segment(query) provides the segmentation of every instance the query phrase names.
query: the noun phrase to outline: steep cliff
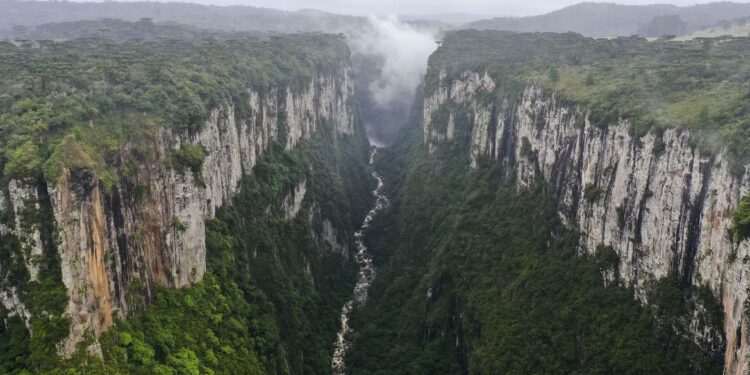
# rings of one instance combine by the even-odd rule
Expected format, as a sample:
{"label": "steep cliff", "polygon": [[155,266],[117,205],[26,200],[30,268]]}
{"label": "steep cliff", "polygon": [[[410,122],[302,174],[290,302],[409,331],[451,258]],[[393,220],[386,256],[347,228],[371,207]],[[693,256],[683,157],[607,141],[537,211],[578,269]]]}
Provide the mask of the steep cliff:
{"label": "steep cliff", "polygon": [[[411,134],[416,139],[406,157],[397,156],[410,141],[403,141],[382,166],[389,184],[399,186],[392,206],[373,227],[369,244],[379,263],[379,276],[373,285],[371,308],[353,317],[354,345],[348,362],[354,370],[369,371],[387,363],[389,371],[404,372],[402,368],[438,373],[636,372],[655,373],[748,373],[747,331],[748,242],[736,234],[736,213],[750,186],[745,151],[748,107],[746,87],[735,83],[747,74],[745,39],[725,39],[682,44],[628,38],[597,40],[570,34],[516,34],[497,32],[460,31],[449,34],[430,60],[423,103]],[[394,348],[373,355],[376,347]]]}
{"label": "steep cliff", "polygon": [[724,357],[727,373],[740,374],[749,372],[746,301],[748,289],[747,261],[750,247],[747,240],[736,242],[732,232],[732,213],[738,209],[741,198],[749,194],[750,182],[746,166],[739,175],[732,170],[732,157],[726,150],[710,153],[699,149],[700,137],[689,130],[659,128],[639,135],[628,118],[604,124],[592,121],[590,107],[571,100],[540,84],[530,83],[517,97],[492,95],[505,83],[502,76],[490,76],[486,70],[466,70],[449,78],[446,70],[440,70],[433,92],[425,98],[423,122],[424,142],[430,153],[456,142],[464,142],[472,169],[485,162],[499,162],[515,175],[518,190],[529,189],[540,182],[555,199],[558,214],[567,227],[578,233],[580,253],[591,258],[611,247],[617,255],[611,268],[602,271],[605,283],[616,283],[634,290],[636,298],[645,304],[660,279],[675,278],[683,290],[697,290],[707,285],[723,307],[723,326],[713,327],[700,303],[686,317],[689,334],[704,351],[721,350],[725,345]]}
{"label": "steep cliff", "polygon": [[[496,160],[514,168],[519,189],[526,188],[541,179],[559,203],[558,212],[567,225],[579,233],[581,252],[593,256],[603,247],[611,246],[619,256],[616,268],[604,275],[610,280],[635,289],[637,299],[648,304],[648,292],[657,280],[673,275],[686,287],[709,286],[724,308],[723,335],[695,320],[692,333],[700,345],[723,345],[721,336],[726,335],[726,361],[728,373],[744,373],[747,366],[747,316],[744,307],[747,296],[748,274],[743,260],[748,254],[748,241],[736,244],[732,235],[732,214],[738,207],[741,197],[748,194],[748,176],[736,177],[730,173],[724,154],[705,156],[691,143],[688,131],[668,130],[660,135],[649,133],[643,137],[631,137],[627,120],[613,125],[604,130],[592,125],[582,107],[563,102],[536,86],[530,86],[512,107],[497,110],[477,102],[475,94],[462,88],[479,88],[482,80],[480,74],[467,72],[464,79],[442,88],[455,94],[450,98],[431,97],[427,99],[439,103],[467,103],[472,119],[470,160],[474,167],[482,159]],[[431,125],[432,106],[425,104],[425,140],[431,149],[439,147],[442,139],[451,139],[450,133],[439,133]],[[492,80],[485,77],[485,85],[493,86]]]}
{"label": "steep cliff", "polygon": [[[302,49],[297,52],[309,65],[276,77],[261,74],[233,77],[243,88],[222,87],[225,92],[201,104],[207,115],[187,118],[196,125],[172,126],[169,116],[160,117],[161,108],[148,115],[133,115],[119,108],[121,119],[134,121],[120,129],[134,128],[136,133],[121,138],[119,128],[107,127],[107,108],[85,126],[54,138],[42,177],[32,165],[25,175],[8,166],[14,162],[6,159],[5,188],[0,203],[3,219],[0,231],[4,238],[17,240],[19,248],[3,260],[2,301],[8,316],[18,315],[35,334],[29,321],[35,316],[53,313],[26,308],[36,297],[18,289],[36,282],[46,250],[59,260],[59,272],[68,300],[59,317],[69,321],[69,332],[57,348],[60,355],[70,356],[87,336],[98,337],[117,320],[143,309],[161,288],[183,288],[201,281],[207,270],[206,224],[241,191],[243,178],[254,173],[255,167],[277,143],[283,152],[291,152],[317,137],[316,146],[334,155],[346,146],[361,152],[361,160],[366,156],[365,136],[354,116],[353,85],[346,47],[334,36],[276,38],[273,42],[248,42],[250,47],[273,58],[285,58],[284,51],[298,43],[317,44],[317,57]],[[339,212],[319,209],[309,215],[324,224],[313,232],[329,245],[320,245],[323,253],[327,247],[347,257],[351,241],[342,221],[332,221]],[[287,197],[268,202],[283,208],[287,220],[294,220],[306,199],[306,178],[303,174]],[[49,222],[54,229],[45,244],[40,221]],[[108,131],[106,149],[90,138],[99,136]],[[180,90],[181,84],[174,78],[164,86],[166,90]],[[128,80],[108,82],[114,88]],[[212,89],[197,83],[198,92]],[[7,114],[6,121],[13,123],[15,114]],[[88,348],[101,354],[98,344]],[[256,64],[266,62],[252,55]],[[13,144],[7,144],[10,160]],[[216,51],[227,46],[208,46]],[[293,64],[293,56],[288,55],[286,62]],[[15,272],[29,276],[15,278]],[[5,128],[13,133],[24,130]],[[197,70],[192,79],[200,80]],[[85,100],[95,101],[94,94]]]}
{"label": "steep cliff", "polygon": [[[69,290],[70,302],[67,312],[72,318],[71,335],[66,343],[62,353],[71,353],[86,331],[91,329],[97,334],[111,325],[113,316],[125,317],[128,313],[127,288],[135,280],[142,282],[146,296],[151,297],[150,285],[182,287],[201,280],[206,270],[205,221],[214,217],[215,210],[227,202],[237,193],[242,176],[251,173],[257,159],[263,155],[271,143],[278,140],[281,127],[288,136],[283,141],[288,149],[311,137],[323,121],[330,121],[337,135],[343,136],[353,134],[354,114],[349,97],[352,91],[349,68],[344,64],[337,73],[316,75],[305,89],[295,93],[291,88],[272,89],[266,96],[250,91],[249,98],[250,117],[237,118],[232,104],[213,110],[209,119],[198,134],[177,136],[168,131],[160,132],[151,146],[159,157],[151,163],[139,166],[135,178],[135,187],[116,184],[110,197],[105,197],[97,176],[71,176],[68,171],[51,190],[53,208],[60,233],[60,249],[63,267],[63,281]],[[167,167],[172,150],[179,149],[182,144],[198,145],[205,150],[205,158],[198,176]],[[150,187],[145,195],[138,197],[136,189],[140,186]],[[124,145],[122,160],[135,157],[127,153],[130,145]]]}

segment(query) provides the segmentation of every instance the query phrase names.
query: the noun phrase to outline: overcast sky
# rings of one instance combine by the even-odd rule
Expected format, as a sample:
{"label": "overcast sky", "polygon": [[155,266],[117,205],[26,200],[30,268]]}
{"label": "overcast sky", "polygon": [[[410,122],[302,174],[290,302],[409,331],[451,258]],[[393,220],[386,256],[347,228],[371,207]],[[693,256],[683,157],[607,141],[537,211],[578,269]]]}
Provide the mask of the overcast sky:
{"label": "overcast sky", "polygon": [[[324,10],[332,12],[361,15],[370,14],[376,14],[380,15],[395,14],[407,15],[416,14],[465,13],[480,15],[484,17],[503,15],[531,15],[544,13],[583,1],[584,0],[182,0],[220,5],[248,5],[289,10],[308,8]],[[672,0],[645,0],[609,0],[607,1],[628,4],[670,3],[678,5],[691,5],[708,1]],[[738,2],[750,2],[746,0],[734,0]]]}

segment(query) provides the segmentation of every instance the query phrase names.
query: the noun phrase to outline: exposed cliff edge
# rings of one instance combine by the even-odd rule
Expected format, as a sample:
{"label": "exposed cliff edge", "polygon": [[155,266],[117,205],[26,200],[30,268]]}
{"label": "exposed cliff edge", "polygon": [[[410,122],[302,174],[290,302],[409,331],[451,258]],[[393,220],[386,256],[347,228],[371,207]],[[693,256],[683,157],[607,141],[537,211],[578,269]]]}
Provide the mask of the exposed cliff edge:
{"label": "exposed cliff edge", "polygon": [[[280,142],[288,151],[327,127],[334,138],[352,136],[355,132],[353,85],[348,61],[334,69],[319,69],[306,86],[280,85],[262,91],[248,90],[241,114],[235,103],[228,102],[211,111],[209,119],[195,132],[180,132],[167,128],[159,128],[156,134],[139,144],[125,143],[119,149],[114,171],[129,176],[108,187],[93,170],[64,170],[57,182],[47,184],[56,227],[63,281],[68,292],[69,301],[66,310],[71,322],[70,333],[59,349],[60,354],[70,355],[87,333],[99,334],[110,326],[115,318],[127,316],[141,299],[132,296],[152,297],[154,287],[181,288],[201,280],[206,270],[206,249],[205,226],[219,208],[237,194],[242,177],[252,172],[258,158],[264,154],[273,142]],[[33,258],[41,254],[42,245],[38,228],[24,225],[22,212],[27,205],[38,205],[37,185],[12,179],[7,192],[0,201],[0,210],[15,214],[15,225],[0,225],[0,231],[16,235],[24,245],[29,274],[34,278],[36,274]],[[190,145],[199,146],[206,153],[199,170],[192,172],[173,163],[174,153]],[[4,308],[28,321],[29,313],[14,291],[14,285],[0,285]],[[284,206],[290,220],[295,217],[304,196],[305,182],[301,181],[298,189]],[[329,227],[320,235],[336,243],[336,228]],[[155,157],[145,158],[140,154],[145,147]],[[129,161],[136,161],[134,170],[125,170]]]}
{"label": "exposed cliff edge", "polygon": [[748,273],[746,259],[750,259],[750,242],[744,241],[736,244],[731,233],[732,214],[738,207],[740,198],[750,193],[750,176],[747,171],[741,176],[732,175],[725,151],[713,156],[701,154],[688,130],[665,130],[662,135],[652,131],[642,137],[632,137],[629,121],[621,120],[604,128],[593,125],[585,107],[566,101],[536,85],[527,86],[516,100],[492,101],[490,94],[498,83],[486,73],[467,71],[450,80],[442,70],[435,90],[425,97],[423,120],[424,143],[430,153],[452,142],[467,142],[472,168],[491,159],[513,168],[519,190],[543,180],[548,191],[557,198],[559,215],[567,225],[579,233],[582,254],[595,255],[601,248],[612,247],[619,258],[614,269],[602,271],[605,280],[634,288],[637,299],[648,304],[648,293],[656,281],[673,274],[684,288],[708,286],[724,307],[723,334],[703,325],[700,308],[693,312],[690,333],[696,343],[707,351],[725,346],[725,374],[746,374],[750,366],[750,351],[748,347],[748,319],[744,307],[747,299]]}

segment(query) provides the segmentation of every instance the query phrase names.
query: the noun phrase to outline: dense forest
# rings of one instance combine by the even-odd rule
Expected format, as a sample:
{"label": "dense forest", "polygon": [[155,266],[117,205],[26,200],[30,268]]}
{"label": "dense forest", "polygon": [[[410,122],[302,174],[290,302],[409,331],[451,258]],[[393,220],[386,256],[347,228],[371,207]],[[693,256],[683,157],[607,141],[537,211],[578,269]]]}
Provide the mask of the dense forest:
{"label": "dense forest", "polygon": [[[69,360],[58,356],[59,342],[68,335],[67,294],[62,278],[56,225],[46,188],[54,186],[64,171],[79,179],[99,178],[105,196],[115,196],[120,186],[131,186],[138,195],[156,187],[140,186],[141,164],[162,160],[165,168],[190,173],[201,184],[201,167],[208,152],[200,146],[186,144],[165,157],[151,146],[162,128],[187,137],[200,131],[214,109],[228,102],[236,107],[238,120],[249,110],[248,91],[306,87],[317,72],[337,73],[349,58],[349,50],[337,35],[299,35],[258,39],[132,42],[117,43],[100,38],[58,42],[3,43],[0,47],[0,127],[0,160],[4,202],[10,180],[25,181],[39,187],[39,202],[16,214],[30,230],[40,229],[45,251],[39,255],[39,278],[31,279],[25,263],[27,249],[14,234],[3,231],[0,252],[3,288],[11,288],[32,315],[28,330],[21,316],[0,307],[3,320],[0,373],[174,374],[237,373],[259,374],[324,373],[330,368],[331,345],[337,329],[337,312],[350,292],[356,270],[346,254],[325,250],[318,235],[326,225],[351,233],[368,209],[372,183],[366,170],[368,144],[358,122],[352,125],[357,133],[342,138],[328,121],[320,122],[321,131],[293,150],[287,149],[283,122],[277,138],[240,186],[241,193],[206,225],[207,271],[203,281],[180,291],[131,281],[126,292],[131,314],[98,338],[89,334]],[[306,193],[294,221],[279,206],[301,180],[306,181]],[[3,209],[2,225],[14,228],[14,212]],[[122,149],[136,145],[138,152],[123,160]],[[185,224],[174,217],[170,230],[185,231]],[[88,355],[93,347],[102,357]]]}
{"label": "dense forest", "polygon": [[[493,103],[508,103],[512,109],[527,86],[537,84],[561,102],[581,105],[593,127],[606,131],[607,126],[624,120],[635,137],[669,128],[689,129],[707,156],[726,150],[736,173],[741,176],[748,160],[747,37],[677,43],[664,40],[650,42],[640,38],[592,39],[573,34],[521,34],[479,31],[460,31],[447,34],[442,46],[431,57],[425,85],[425,97],[446,92],[445,82],[464,82],[453,93],[448,85],[447,94],[465,101],[463,105],[448,101],[433,112],[432,126],[454,126],[452,138],[437,141],[439,148],[423,143],[421,106],[415,106],[412,123],[380,160],[378,167],[383,172],[394,203],[374,222],[367,240],[379,269],[368,307],[357,312],[353,318],[354,344],[348,359],[352,374],[434,373],[723,373],[723,348],[700,345],[687,334],[686,316],[700,313],[703,326],[721,330],[724,324],[724,307],[712,291],[705,286],[685,287],[674,274],[655,281],[648,287],[645,306],[636,302],[632,288],[601,281],[608,269],[617,269],[621,258],[613,248],[603,245],[582,255],[579,235],[561,222],[560,199],[539,173],[535,185],[518,185],[515,168],[490,157],[478,159],[478,165],[471,167],[469,149],[475,140],[478,117],[460,91],[471,86],[478,103],[494,109]],[[743,240],[747,226],[747,198],[733,215],[733,238]],[[481,83],[466,83],[472,71],[492,77],[498,85],[486,91]],[[538,158],[525,139],[519,155],[502,156]],[[595,201],[602,191],[587,185],[582,200]],[[514,116],[497,110],[491,114],[501,124]],[[546,125],[537,117],[532,117],[537,131]],[[541,111],[541,117],[559,115]]]}
{"label": "dense forest", "polygon": [[749,94],[750,67],[747,63],[750,41],[749,37],[731,37],[680,42],[665,40],[648,41],[638,37],[603,39],[586,38],[576,34],[520,34],[492,31],[467,31],[448,33],[444,45],[431,58],[426,80],[428,94],[434,91],[438,76],[443,69],[453,80],[466,70],[484,70],[494,77],[500,77],[502,82],[494,91],[485,95],[488,101],[499,98],[516,98],[522,89],[533,82],[553,92],[563,100],[581,104],[590,110],[590,120],[603,128],[623,118],[633,124],[631,130],[635,135],[642,135],[651,130],[679,127],[696,132],[701,146],[708,153],[716,153],[723,147],[728,147],[739,172],[750,159],[750,109]]}
{"label": "dense forest", "polygon": [[[307,82],[316,68],[333,69],[337,63],[348,58],[348,48],[333,37],[294,36],[267,40],[251,39],[192,43],[171,40],[158,42],[117,44],[105,39],[92,39],[63,42],[32,42],[19,46],[7,42],[0,45],[0,62],[4,73],[0,79],[0,106],[3,136],[0,145],[3,150],[5,175],[12,178],[31,178],[43,175],[53,182],[60,168],[94,168],[103,176],[117,177],[107,170],[111,158],[121,144],[159,126],[168,126],[180,131],[197,131],[207,118],[211,110],[223,102],[242,102],[241,92],[248,88],[261,89],[280,84],[297,85]],[[84,131],[84,125],[96,121],[95,131]]]}
{"label": "dense forest", "polygon": [[[352,374],[569,373],[722,373],[722,361],[674,332],[672,326],[690,306],[686,305],[674,280],[664,280],[653,293],[651,306],[644,308],[633,299],[633,290],[602,284],[602,272],[619,259],[604,248],[596,258],[579,257],[575,236],[562,226],[554,211],[555,201],[542,190],[517,191],[511,172],[489,162],[472,171],[460,141],[453,147],[428,155],[413,126],[407,135],[384,156],[379,165],[396,198],[386,212],[374,222],[367,240],[381,270],[371,289],[371,303],[354,316],[354,346],[348,359]],[[721,327],[722,312],[710,291],[700,295],[711,308],[711,323]],[[458,140],[467,141],[470,134],[465,131]]]}

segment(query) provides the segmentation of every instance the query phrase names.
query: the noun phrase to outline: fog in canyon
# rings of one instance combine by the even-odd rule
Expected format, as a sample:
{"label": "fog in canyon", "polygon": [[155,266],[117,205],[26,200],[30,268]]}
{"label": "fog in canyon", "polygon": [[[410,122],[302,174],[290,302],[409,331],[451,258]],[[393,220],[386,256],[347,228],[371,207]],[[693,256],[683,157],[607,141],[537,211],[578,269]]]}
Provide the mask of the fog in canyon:
{"label": "fog in canyon", "polygon": [[436,39],[438,31],[434,29],[416,27],[392,17],[380,17],[370,16],[363,32],[350,34],[348,38],[353,54],[353,65],[356,72],[358,95],[362,117],[370,139],[375,144],[382,145],[390,143],[398,130],[406,120],[418,86],[422,83],[426,69],[429,56],[437,47]]}

